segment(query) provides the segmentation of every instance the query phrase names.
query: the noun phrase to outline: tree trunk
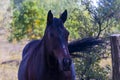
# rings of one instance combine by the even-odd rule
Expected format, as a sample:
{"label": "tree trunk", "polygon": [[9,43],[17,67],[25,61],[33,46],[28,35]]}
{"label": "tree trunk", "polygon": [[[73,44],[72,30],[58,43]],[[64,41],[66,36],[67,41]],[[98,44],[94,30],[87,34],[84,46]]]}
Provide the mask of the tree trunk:
{"label": "tree trunk", "polygon": [[112,80],[120,80],[120,34],[113,34],[115,35],[111,35],[110,39],[111,43],[111,50],[112,64]]}

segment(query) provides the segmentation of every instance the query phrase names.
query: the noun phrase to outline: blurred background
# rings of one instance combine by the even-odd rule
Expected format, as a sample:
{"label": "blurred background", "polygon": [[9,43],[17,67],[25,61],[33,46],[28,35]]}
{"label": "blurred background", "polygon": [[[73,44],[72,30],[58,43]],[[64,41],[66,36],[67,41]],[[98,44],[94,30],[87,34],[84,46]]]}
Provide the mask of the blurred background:
{"label": "blurred background", "polygon": [[110,45],[109,36],[112,34],[116,33],[120,33],[120,0],[0,0],[0,80],[17,80],[17,76],[18,68],[21,58],[22,50],[24,47],[30,40],[42,38],[46,24],[46,20],[47,12],[51,9],[54,15],[54,16],[59,17],[60,13],[62,13],[66,8],[68,12],[68,17],[66,22],[65,25],[67,29],[68,29],[70,33],[69,40],[70,41],[86,38],[90,37],[99,38],[105,41],[106,42],[100,45],[96,46],[95,46],[84,51],[75,53],[74,54],[80,55],[73,58],[75,66],[77,79],[75,80],[111,80],[112,69],[111,66],[111,56]]}

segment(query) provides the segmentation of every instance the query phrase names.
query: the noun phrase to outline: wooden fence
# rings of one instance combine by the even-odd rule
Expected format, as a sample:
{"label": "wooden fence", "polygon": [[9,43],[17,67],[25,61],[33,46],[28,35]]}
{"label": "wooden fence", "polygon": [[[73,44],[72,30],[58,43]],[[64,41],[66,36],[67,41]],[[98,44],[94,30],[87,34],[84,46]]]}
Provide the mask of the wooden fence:
{"label": "wooden fence", "polygon": [[120,80],[120,34],[114,34],[110,36],[111,47],[111,51],[112,63],[112,74],[113,72],[112,76],[112,80]]}

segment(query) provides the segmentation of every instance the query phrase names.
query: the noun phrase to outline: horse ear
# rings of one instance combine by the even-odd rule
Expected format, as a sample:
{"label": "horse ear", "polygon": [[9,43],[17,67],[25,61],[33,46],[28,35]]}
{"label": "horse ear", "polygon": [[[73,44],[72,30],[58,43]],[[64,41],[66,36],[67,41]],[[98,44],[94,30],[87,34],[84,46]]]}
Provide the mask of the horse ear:
{"label": "horse ear", "polygon": [[67,18],[67,10],[65,10],[60,16],[60,18],[63,22],[64,24]]}
{"label": "horse ear", "polygon": [[47,22],[48,26],[50,24],[52,24],[53,20],[53,15],[50,9],[47,16]]}

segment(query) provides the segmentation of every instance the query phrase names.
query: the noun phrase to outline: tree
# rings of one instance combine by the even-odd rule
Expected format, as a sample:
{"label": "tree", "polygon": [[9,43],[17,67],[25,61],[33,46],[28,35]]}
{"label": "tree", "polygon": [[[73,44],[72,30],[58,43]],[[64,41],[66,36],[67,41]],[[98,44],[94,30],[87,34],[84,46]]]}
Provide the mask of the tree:
{"label": "tree", "polygon": [[[12,33],[10,37],[9,38],[10,42],[12,39],[21,40],[25,38],[31,39],[40,38],[43,34],[43,33],[45,26],[45,21],[46,17],[44,16],[48,13],[45,13],[49,10],[53,10],[52,11],[56,17],[65,9],[67,9],[69,13],[70,12],[76,7],[78,6],[76,5],[75,5],[77,1],[78,0],[65,0],[59,1],[59,3],[58,5],[58,1],[54,0],[49,1],[47,0],[36,0],[34,1],[30,0],[26,0],[21,2],[22,6],[17,7],[17,5],[15,5],[13,9],[14,9],[13,12],[13,19],[11,25],[11,33]],[[69,31],[72,31],[70,35],[73,36],[70,38],[74,38],[75,35],[72,34],[76,34],[79,32],[73,32],[72,29],[76,27],[69,28],[71,27],[67,27]],[[36,18],[39,23],[40,21],[40,24],[35,24],[35,20]],[[32,14],[32,19],[29,18],[31,18],[30,14],[31,16]],[[72,6],[71,8],[68,6]],[[31,32],[27,32],[27,30],[29,31]],[[29,25],[29,30],[28,28]],[[34,31],[38,31],[36,32]],[[31,5],[32,4],[34,5]],[[35,27],[32,27],[33,26]],[[26,29],[23,29],[24,28]],[[35,29],[32,29],[33,28]],[[39,34],[38,32],[39,31]]]}
{"label": "tree", "polygon": [[[97,31],[98,34],[96,36],[97,38],[101,36],[102,37],[104,35],[108,34],[108,33],[113,31],[111,30],[113,27],[116,28],[113,26],[116,26],[116,24],[119,20],[116,15],[119,15],[120,11],[119,13],[120,9],[120,5],[119,7],[120,1],[116,0],[100,0],[98,3],[98,7],[96,7],[91,4],[91,0],[84,0],[86,1],[83,0],[83,5],[86,5],[86,11],[87,9],[91,16],[91,21],[94,21],[92,22],[96,25],[94,25],[96,28],[98,32]],[[105,32],[106,31],[108,32]]]}
{"label": "tree", "polygon": [[[77,17],[74,19],[74,15],[71,19],[72,20],[73,18],[74,22],[79,23],[79,27],[78,28],[80,33],[82,33],[84,33],[83,35],[80,34],[80,35],[83,39],[85,36],[91,37],[89,36],[92,36],[96,38],[103,37],[101,38],[106,38],[107,35],[113,32],[113,30],[111,29],[115,28],[116,25],[118,25],[118,17],[116,21],[116,14],[119,14],[119,6],[117,2],[117,7],[116,4],[115,4],[117,0],[116,1],[110,0],[101,0],[99,3],[98,7],[93,6],[91,2],[91,0],[83,0],[82,4],[83,8],[84,9],[79,8],[75,9],[75,10],[73,14]],[[92,48],[81,53],[77,52],[78,53],[74,53],[74,57],[75,56],[79,58],[75,59],[76,62],[75,62],[77,69],[77,76],[81,79],[89,80],[92,79],[99,79],[106,80],[108,78],[107,75],[108,74],[110,69],[109,65],[104,68],[102,68],[98,65],[100,61],[101,60],[105,58],[105,59],[109,57],[109,52],[107,48],[105,47],[108,45],[104,44],[103,43],[103,47],[102,45],[94,48]],[[77,15],[75,14],[76,12],[77,10]],[[87,13],[88,15],[84,14]],[[114,7],[115,5],[116,7]],[[84,32],[87,32],[85,33]]]}
{"label": "tree", "polygon": [[21,8],[19,9],[14,9],[13,14],[13,19],[11,24],[11,28],[9,29],[11,29],[11,33],[12,33],[10,37],[10,40],[14,39],[19,41],[20,40],[24,38],[32,39],[36,39],[40,38],[43,34],[45,26],[44,28],[44,24],[45,20],[44,10],[42,8],[38,8],[36,4],[38,3],[34,1],[28,1],[30,2],[25,1],[27,2],[23,2]]}

